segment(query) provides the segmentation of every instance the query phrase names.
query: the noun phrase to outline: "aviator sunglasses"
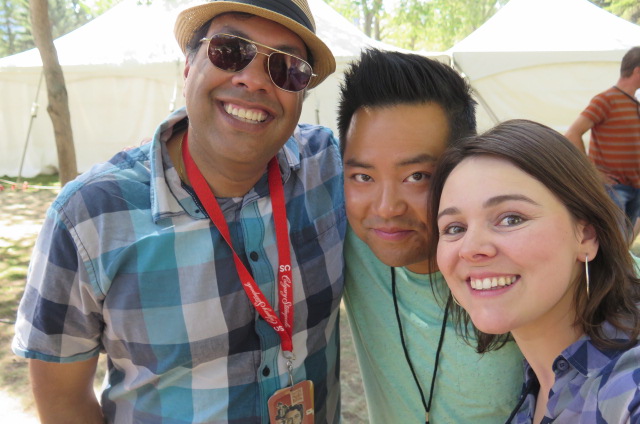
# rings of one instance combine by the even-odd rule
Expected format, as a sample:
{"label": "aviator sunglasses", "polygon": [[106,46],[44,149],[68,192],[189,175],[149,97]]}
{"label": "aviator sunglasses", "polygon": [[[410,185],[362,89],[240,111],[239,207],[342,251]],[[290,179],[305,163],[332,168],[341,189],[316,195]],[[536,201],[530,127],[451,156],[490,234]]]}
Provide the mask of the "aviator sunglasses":
{"label": "aviator sunglasses", "polygon": [[[199,42],[208,42],[208,58],[214,66],[224,71],[239,72],[248,66],[258,54],[267,55],[266,69],[272,82],[278,87],[289,92],[299,92],[307,87],[312,76],[316,76],[313,72],[311,65],[302,59],[290,54],[256,42],[234,35],[220,33],[208,38],[203,38]],[[259,52],[257,45],[273,51],[270,54]]]}

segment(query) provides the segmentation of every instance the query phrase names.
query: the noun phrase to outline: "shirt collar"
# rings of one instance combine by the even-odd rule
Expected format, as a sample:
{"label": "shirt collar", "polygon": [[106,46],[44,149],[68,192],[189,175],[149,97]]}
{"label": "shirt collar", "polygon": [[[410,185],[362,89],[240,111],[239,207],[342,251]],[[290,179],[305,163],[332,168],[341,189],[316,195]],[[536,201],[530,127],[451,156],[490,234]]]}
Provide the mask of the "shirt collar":
{"label": "shirt collar", "polygon": [[[600,349],[595,346],[589,336],[584,335],[568,347],[554,360],[553,369],[556,374],[568,371],[567,369],[560,369],[561,362],[568,363],[578,372],[586,377],[598,372],[610,363],[612,359],[625,351],[618,349]],[[617,330],[607,322],[602,324],[603,332],[608,338],[626,341],[630,339],[622,332]],[[525,382],[535,378],[535,374],[526,360],[524,362],[525,368]]]}
{"label": "shirt collar", "polygon": [[[625,352],[620,349],[600,349],[595,346],[589,336],[584,335],[564,350],[554,363],[554,372],[555,366],[561,358],[568,362],[579,372],[584,376],[588,376],[598,372],[610,363],[612,359]],[[607,338],[622,341],[628,341],[629,339],[627,335],[616,329],[607,322],[602,324],[603,333]]]}

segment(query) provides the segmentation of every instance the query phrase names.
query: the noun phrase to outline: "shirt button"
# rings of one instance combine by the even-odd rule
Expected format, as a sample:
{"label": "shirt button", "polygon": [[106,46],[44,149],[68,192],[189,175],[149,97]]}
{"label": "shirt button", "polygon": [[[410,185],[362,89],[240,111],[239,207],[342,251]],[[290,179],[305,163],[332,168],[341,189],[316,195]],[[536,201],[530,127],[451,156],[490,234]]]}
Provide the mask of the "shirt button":
{"label": "shirt button", "polygon": [[569,367],[569,365],[567,361],[565,360],[559,360],[557,364],[557,367],[559,371],[566,371]]}
{"label": "shirt button", "polygon": [[262,372],[263,376],[268,377],[270,375],[270,371],[269,367],[265,367]]}
{"label": "shirt button", "polygon": [[253,251],[249,253],[251,254],[249,255],[251,260],[256,261],[259,259],[259,256],[257,252]]}

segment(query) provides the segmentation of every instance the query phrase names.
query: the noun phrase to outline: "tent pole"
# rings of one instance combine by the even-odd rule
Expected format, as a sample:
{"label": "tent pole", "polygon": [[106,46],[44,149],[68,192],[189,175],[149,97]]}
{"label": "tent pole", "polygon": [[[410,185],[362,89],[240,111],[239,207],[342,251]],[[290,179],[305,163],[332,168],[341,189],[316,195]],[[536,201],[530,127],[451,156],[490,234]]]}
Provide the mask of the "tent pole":
{"label": "tent pole", "polygon": [[26,157],[26,153],[34,119],[37,117],[38,108],[39,106],[37,102],[44,74],[44,68],[41,72],[35,97],[31,110],[31,116],[27,134],[24,145],[18,174],[17,179],[17,183],[21,182],[23,167],[24,162]]}
{"label": "tent pole", "polygon": [[482,107],[486,110],[494,125],[496,125],[500,122],[497,116],[490,107],[479,92],[475,89],[466,75],[462,69],[451,55],[451,60],[453,68],[457,70],[464,78],[468,80],[472,90],[475,96]]}

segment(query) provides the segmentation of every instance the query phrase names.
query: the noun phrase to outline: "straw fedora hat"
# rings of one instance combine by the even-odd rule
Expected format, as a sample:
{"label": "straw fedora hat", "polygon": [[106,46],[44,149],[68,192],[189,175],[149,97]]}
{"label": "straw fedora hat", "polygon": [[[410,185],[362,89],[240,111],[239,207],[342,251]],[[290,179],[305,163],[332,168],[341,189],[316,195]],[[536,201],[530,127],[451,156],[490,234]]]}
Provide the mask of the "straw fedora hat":
{"label": "straw fedora hat", "polygon": [[326,45],[315,33],[315,22],[308,5],[307,0],[235,0],[231,1],[219,0],[215,0],[183,10],[178,14],[174,30],[177,41],[185,55],[187,45],[193,35],[201,26],[214,17],[220,14],[230,12],[241,12],[251,14],[271,20],[284,26],[299,36],[310,50],[313,57],[313,71],[316,76],[311,79],[308,88],[312,88],[318,85],[329,75],[335,71],[335,59],[331,51]]}

